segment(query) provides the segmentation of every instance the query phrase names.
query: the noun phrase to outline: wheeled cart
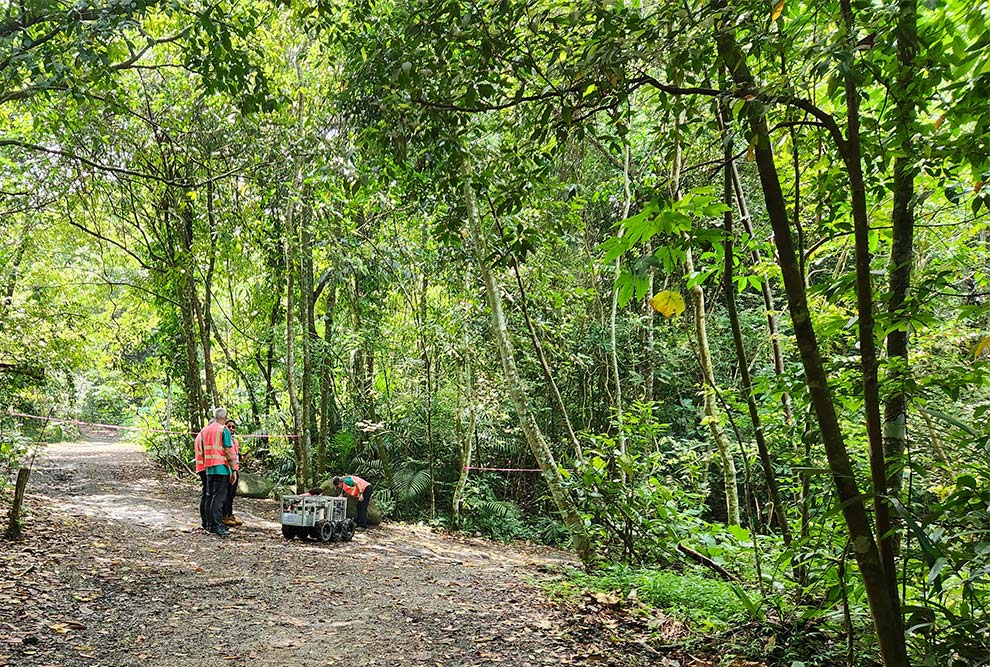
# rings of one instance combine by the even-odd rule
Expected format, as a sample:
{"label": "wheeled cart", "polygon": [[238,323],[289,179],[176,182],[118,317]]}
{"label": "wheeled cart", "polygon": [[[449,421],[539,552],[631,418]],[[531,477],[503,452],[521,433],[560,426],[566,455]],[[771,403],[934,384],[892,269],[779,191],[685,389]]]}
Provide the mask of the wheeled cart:
{"label": "wheeled cart", "polygon": [[355,520],[346,518],[347,500],[343,497],[314,496],[308,495],[286,495],[281,497],[281,520],[283,537],[290,540],[308,538],[324,542],[351,541],[355,531]]}

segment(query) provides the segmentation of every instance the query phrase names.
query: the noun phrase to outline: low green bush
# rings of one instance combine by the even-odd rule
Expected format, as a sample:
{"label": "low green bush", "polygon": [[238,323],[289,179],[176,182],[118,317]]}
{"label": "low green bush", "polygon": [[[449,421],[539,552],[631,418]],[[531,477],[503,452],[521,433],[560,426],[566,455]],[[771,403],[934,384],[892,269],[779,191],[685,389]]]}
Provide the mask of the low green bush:
{"label": "low green bush", "polygon": [[577,597],[587,592],[614,593],[625,600],[634,589],[639,602],[662,611],[686,622],[695,630],[702,632],[717,632],[751,619],[750,611],[730,583],[706,577],[693,572],[683,573],[621,565],[613,565],[593,573],[574,570],[568,572],[565,580],[555,582],[549,586],[551,593],[563,597]]}

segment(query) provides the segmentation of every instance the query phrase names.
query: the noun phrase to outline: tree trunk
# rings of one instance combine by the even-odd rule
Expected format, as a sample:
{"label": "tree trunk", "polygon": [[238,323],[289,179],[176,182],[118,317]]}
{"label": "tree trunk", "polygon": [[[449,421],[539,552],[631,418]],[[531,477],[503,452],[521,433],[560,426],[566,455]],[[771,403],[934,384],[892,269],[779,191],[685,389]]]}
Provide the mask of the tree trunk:
{"label": "tree trunk", "polygon": [[[901,497],[903,462],[906,444],[907,395],[904,388],[910,374],[908,325],[909,315],[905,308],[910,287],[913,262],[915,153],[916,103],[912,88],[918,77],[917,0],[898,0],[897,24],[895,30],[898,66],[894,111],[899,148],[894,159],[892,224],[892,238],[888,273],[889,295],[887,306],[892,331],[887,336],[888,369],[885,380],[891,391],[885,407],[884,424],[884,451],[886,460],[887,492],[892,499]],[[894,552],[900,549],[895,537]]]}
{"label": "tree trunk", "polygon": [[213,328],[212,311],[212,305],[213,295],[212,288],[216,262],[216,245],[219,241],[214,210],[214,187],[212,179],[207,186],[207,207],[210,241],[208,252],[208,263],[207,272],[204,279],[204,300],[201,309],[197,299],[195,304],[203,350],[204,367],[207,391],[213,402],[214,406],[219,406],[221,402],[216,380],[216,375],[212,355],[212,337],[211,333]]}
{"label": "tree trunk", "polygon": [[[804,279],[796,256],[788,218],[786,204],[774,160],[766,118],[756,105],[746,104],[747,121],[753,134],[756,161],[763,189],[767,212],[774,233],[779,263],[787,295],[788,305],[805,374],[805,379],[818,420],[833,481],[867,593],[879,645],[886,667],[902,667],[908,664],[898,602],[891,597],[885,581],[884,569],[843,438],[810,316]],[[731,29],[719,21],[716,34],[719,55],[740,91],[754,90],[754,79]],[[716,0],[712,7],[717,11],[726,9],[726,0]]]}
{"label": "tree trunk", "polygon": [[[722,427],[716,404],[714,371],[710,347],[707,336],[707,323],[704,291],[700,284],[690,287],[692,301],[695,336],[697,341],[699,362],[703,376],[703,408],[707,424],[718,452],[723,473],[726,501],[727,521],[728,525],[741,525],[737,479],[737,473],[731,445]],[[693,256],[690,248],[686,249],[685,264],[686,273],[690,275],[694,273]]]}
{"label": "tree trunk", "polygon": [[202,384],[200,376],[195,318],[188,293],[188,286],[184,286],[180,291],[179,298],[185,356],[185,388],[189,403],[189,426],[192,433],[198,432],[207,413],[207,408],[202,392]]}
{"label": "tree trunk", "polygon": [[[514,253],[510,253],[511,264],[519,292],[521,308],[527,327],[528,332],[546,381],[551,390],[551,394],[564,422],[566,430],[577,459],[581,460],[583,456],[581,445],[574,431],[565,405],[545,354],[539,333],[530,315],[528,297],[521,275],[518,258]],[[495,207],[489,199],[489,205],[491,213],[501,234],[502,229],[495,215]]]}
{"label": "tree trunk", "polygon": [[[610,317],[610,346],[609,350],[611,375],[615,391],[616,422],[618,433],[619,453],[624,457],[626,453],[626,441],[624,423],[622,391],[617,348],[617,336],[618,288],[617,283],[621,268],[620,259],[616,257],[615,266],[615,279],[612,287]],[[630,160],[630,148],[628,138],[623,141],[623,203],[622,220],[628,219],[631,206],[631,195],[629,178]],[[624,485],[626,480],[625,466],[619,466],[621,479]]]}
{"label": "tree trunk", "polygon": [[23,500],[30,473],[30,468],[21,468],[18,472],[15,485],[14,497],[9,514],[8,522],[8,526],[5,533],[5,539],[10,540],[15,540],[20,538],[22,529],[20,518]]}
{"label": "tree trunk", "polygon": [[195,277],[193,269],[194,259],[192,252],[193,233],[192,218],[188,208],[178,212],[178,217],[170,216],[170,209],[165,211],[166,218],[178,221],[178,243],[179,251],[175,256],[175,262],[172,267],[172,271],[178,283],[177,290],[183,329],[183,334],[186,356],[186,388],[190,403],[190,422],[191,432],[196,432],[202,427],[202,421],[208,413],[199,366],[198,331],[196,319],[197,303]]}
{"label": "tree trunk", "polygon": [[20,274],[20,268],[29,242],[31,238],[29,233],[30,226],[25,224],[21,233],[20,242],[15,253],[10,265],[10,269],[6,279],[6,283],[3,294],[3,298],[0,302],[0,331],[3,328],[6,316],[12,304]]}
{"label": "tree trunk", "polygon": [[[698,347],[698,361],[703,377],[702,388],[705,419],[719,454],[723,475],[726,500],[727,521],[728,525],[741,525],[740,516],[736,468],[731,445],[722,427],[716,404],[716,384],[710,346],[707,335],[707,320],[704,290],[700,283],[690,288],[692,300],[695,335]],[[681,198],[680,185],[682,162],[682,150],[679,138],[675,144],[673,165],[671,179],[673,196],[676,201]],[[692,251],[689,246],[685,252],[685,271],[688,276],[694,275],[695,270]],[[678,124],[682,121],[679,115]]]}
{"label": "tree trunk", "polygon": [[765,437],[762,422],[756,402],[735,299],[736,288],[733,277],[734,267],[734,238],[732,205],[733,201],[733,172],[734,166],[732,142],[728,133],[729,119],[723,105],[721,110],[725,135],[724,199],[727,209],[724,215],[725,240],[724,245],[724,270],[723,274],[726,305],[731,328],[744,397],[747,403],[759,455],[767,485],[769,495],[785,545],[790,545],[792,538],[785,509],[780,497],[779,489]]}
{"label": "tree trunk", "polygon": [[[312,237],[310,231],[310,225],[312,213],[310,206],[306,203],[300,216],[299,243],[301,258],[299,263],[300,273],[299,285],[300,293],[300,313],[303,324],[303,370],[302,377],[301,446],[306,462],[307,486],[315,486],[315,479],[310,475],[311,469],[313,433],[316,425],[315,400],[313,389],[313,360],[312,347],[317,336],[314,310]],[[308,199],[308,191],[304,196]]]}
{"label": "tree trunk", "polygon": [[[458,526],[460,519],[460,509],[464,490],[467,483],[472,460],[477,411],[475,409],[475,402],[471,358],[471,348],[466,323],[463,330],[463,362],[465,394],[469,418],[467,428],[462,435],[463,441],[461,453],[461,466],[458,481],[453,492],[452,509],[454,527]],[[467,273],[465,270],[464,286],[465,294],[469,293],[470,286]],[[461,416],[458,414],[458,425],[460,422]]]}
{"label": "tree trunk", "polygon": [[309,477],[308,462],[303,448],[302,433],[304,429],[302,421],[302,412],[295,386],[294,351],[295,343],[294,320],[294,283],[295,261],[293,249],[294,237],[293,217],[295,204],[290,199],[286,216],[284,249],[286,280],[286,366],[285,373],[291,413],[293,418],[296,489],[297,493],[303,493]]}
{"label": "tree trunk", "polygon": [[[432,359],[429,340],[427,323],[428,317],[428,293],[429,289],[428,260],[424,259],[422,269],[418,322],[421,359],[423,366],[423,383],[425,391],[426,413],[426,428],[430,484],[429,488],[430,502],[430,516],[431,520],[436,518],[435,469],[435,457],[433,423],[433,392]],[[424,224],[421,231],[421,240],[422,248],[425,252],[428,239],[428,228]]]}
{"label": "tree trunk", "polygon": [[265,402],[265,417],[270,416],[270,409],[274,406],[276,410],[281,410],[277,394],[273,382],[273,373],[275,352],[276,334],[280,317],[280,297],[277,290],[273,301],[270,318],[270,328],[268,335],[266,356],[263,361],[256,352],[256,359],[259,369],[266,381]]}
{"label": "tree trunk", "polygon": [[537,424],[529,407],[526,392],[516,367],[513,349],[502,309],[500,293],[491,270],[485,259],[487,255],[480,225],[480,216],[467,162],[462,167],[463,186],[467,213],[467,227],[475,256],[475,260],[485,284],[487,297],[492,315],[492,327],[505,375],[505,381],[526,439],[538,464],[559,512],[569,530],[573,544],[582,562],[590,567],[596,560],[595,548],[572,498],[565,488],[553,454]]}
{"label": "tree trunk", "polygon": [[332,356],[333,326],[333,317],[336,301],[337,288],[334,282],[327,295],[324,317],[324,343],[321,358],[320,430],[317,478],[321,480],[325,476],[326,468],[326,446],[339,429],[339,415],[336,409],[336,401],[332,376],[333,369]]}
{"label": "tree trunk", "polygon": [[[776,377],[780,381],[784,376],[784,358],[780,338],[776,309],[772,291],[769,281],[765,280],[761,282],[761,294],[763,299],[772,352],[773,363]],[[754,228],[736,163],[732,161],[731,170],[736,201],[740,214],[740,221],[750,238],[754,238]],[[785,391],[781,397],[787,423],[791,423],[793,419],[790,395]],[[754,247],[751,253],[752,260],[755,265],[762,264],[762,254]]]}
{"label": "tree trunk", "polygon": [[[882,572],[892,604],[898,611],[896,618],[900,634],[903,638],[902,620],[899,610],[899,596],[894,548],[895,542],[895,528],[891,520],[891,506],[887,498],[887,465],[884,451],[874,317],[871,260],[869,245],[869,222],[862,164],[860,128],[859,95],[856,80],[856,69],[850,66],[845,75],[845,97],[847,112],[846,144],[844,154],[850,185],[855,244],[857,306],[865,417],[869,446],[877,540],[879,547]],[[840,0],[849,56],[855,59],[856,37],[851,0]]]}

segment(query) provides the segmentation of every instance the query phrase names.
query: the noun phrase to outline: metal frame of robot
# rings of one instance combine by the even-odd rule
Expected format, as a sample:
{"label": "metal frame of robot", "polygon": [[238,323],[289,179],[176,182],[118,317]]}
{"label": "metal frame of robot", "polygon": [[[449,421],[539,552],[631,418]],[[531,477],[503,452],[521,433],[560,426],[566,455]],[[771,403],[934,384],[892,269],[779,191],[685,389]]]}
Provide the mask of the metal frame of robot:
{"label": "metal frame of robot", "polygon": [[281,512],[282,534],[287,539],[302,539],[307,537],[323,542],[351,541],[355,531],[355,523],[353,519],[346,518],[347,500],[343,497],[299,495],[286,495],[281,497]]}

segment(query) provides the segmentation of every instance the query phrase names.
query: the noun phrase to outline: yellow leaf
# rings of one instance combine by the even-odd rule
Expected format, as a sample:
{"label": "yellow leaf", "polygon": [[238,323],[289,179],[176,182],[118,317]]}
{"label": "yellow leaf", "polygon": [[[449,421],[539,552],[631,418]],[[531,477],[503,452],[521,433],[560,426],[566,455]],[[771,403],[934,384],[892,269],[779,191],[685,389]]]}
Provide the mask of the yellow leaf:
{"label": "yellow leaf", "polygon": [[668,318],[673,316],[682,314],[685,309],[685,303],[683,298],[679,293],[671,291],[663,291],[652,297],[649,302],[653,309]]}
{"label": "yellow leaf", "polygon": [[990,356],[990,336],[984,336],[975,345],[972,352],[973,358],[976,359],[982,356]]}
{"label": "yellow leaf", "polygon": [[946,119],[944,114],[943,114],[938,117],[938,118],[934,123],[934,130],[938,130],[945,121]]}
{"label": "yellow leaf", "polygon": [[616,595],[612,593],[595,592],[591,594],[594,600],[600,604],[607,606],[613,606],[619,604],[620,598]]}
{"label": "yellow leaf", "polygon": [[781,16],[784,6],[784,0],[778,0],[777,4],[774,7],[771,16],[771,21],[774,22]]}
{"label": "yellow leaf", "polygon": [[749,144],[747,151],[747,161],[751,162],[755,161],[755,144]]}

